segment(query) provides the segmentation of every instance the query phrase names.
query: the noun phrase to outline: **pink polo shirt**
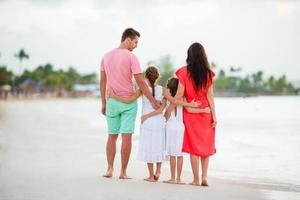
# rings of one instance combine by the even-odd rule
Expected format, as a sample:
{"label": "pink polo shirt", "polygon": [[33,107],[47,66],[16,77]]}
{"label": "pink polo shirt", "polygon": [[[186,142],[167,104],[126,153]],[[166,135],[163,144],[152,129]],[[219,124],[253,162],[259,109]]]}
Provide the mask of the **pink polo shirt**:
{"label": "pink polo shirt", "polygon": [[135,92],[135,90],[132,78],[133,78],[132,74],[138,74],[142,73],[141,67],[137,58],[133,53],[126,49],[116,48],[107,53],[102,59],[101,64],[101,71],[105,71],[107,79],[107,87],[112,88],[115,93],[119,96],[126,97],[132,96]]}

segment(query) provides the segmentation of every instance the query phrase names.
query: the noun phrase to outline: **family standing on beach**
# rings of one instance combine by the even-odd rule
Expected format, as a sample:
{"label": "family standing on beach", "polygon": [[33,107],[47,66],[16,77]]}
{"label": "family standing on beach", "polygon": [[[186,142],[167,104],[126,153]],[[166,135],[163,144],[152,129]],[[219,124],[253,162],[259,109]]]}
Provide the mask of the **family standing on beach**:
{"label": "family standing on beach", "polygon": [[[158,68],[150,65],[146,70],[143,77],[141,68],[138,59],[132,52],[137,46],[140,35],[136,30],[129,28],[123,32],[120,46],[106,53],[101,62],[101,74],[100,87],[102,103],[102,113],[106,116],[109,135],[106,146],[106,152],[108,167],[104,177],[109,178],[113,176],[114,166],[114,160],[116,152],[116,141],[120,134],[122,138],[121,151],[121,166],[120,179],[130,179],[126,172],[131,150],[137,110],[137,98],[142,97],[142,110],[138,154],[138,160],[147,163],[149,177],[145,178],[146,181],[155,182],[159,179],[161,172],[162,161],[170,160],[171,178],[164,183],[179,184],[184,184],[181,179],[184,154],[190,154],[190,159],[193,175],[193,181],[189,184],[197,186],[208,186],[207,176],[209,157],[215,153],[215,134],[216,118],[213,94],[213,80],[214,74],[211,70],[203,46],[198,43],[194,43],[188,48],[186,65],[176,71],[176,77],[170,77],[165,88],[157,84],[160,76]],[[200,159],[202,172],[201,184],[199,174],[199,163]],[[139,88],[136,92],[132,78],[133,76]]]}

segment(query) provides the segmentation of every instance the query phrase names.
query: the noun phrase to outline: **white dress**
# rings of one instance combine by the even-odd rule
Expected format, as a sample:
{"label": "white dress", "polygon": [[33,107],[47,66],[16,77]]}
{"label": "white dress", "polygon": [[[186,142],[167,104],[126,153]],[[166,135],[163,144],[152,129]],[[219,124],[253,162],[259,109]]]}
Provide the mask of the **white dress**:
{"label": "white dress", "polygon": [[183,140],[184,134],[183,113],[182,106],[177,106],[177,115],[175,115],[175,109],[173,110],[169,119],[166,124],[166,156],[183,156],[182,149]]}
{"label": "white dress", "polygon": [[[149,163],[153,163],[162,162],[165,158],[165,121],[162,113],[148,118],[140,127],[139,145],[138,154],[138,160],[143,161]],[[154,110],[149,100],[143,95],[142,98],[142,115],[148,114]],[[155,87],[155,99],[161,101],[163,98],[163,88],[157,84]],[[149,87],[150,91],[153,90]]]}

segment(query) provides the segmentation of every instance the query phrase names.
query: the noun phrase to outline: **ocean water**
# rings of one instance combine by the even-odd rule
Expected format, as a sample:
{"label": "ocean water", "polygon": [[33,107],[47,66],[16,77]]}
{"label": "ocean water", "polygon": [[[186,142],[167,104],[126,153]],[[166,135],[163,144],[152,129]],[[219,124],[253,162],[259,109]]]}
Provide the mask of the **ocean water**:
{"label": "ocean water", "polygon": [[[230,180],[241,181],[248,183],[279,186],[287,190],[299,191],[300,187],[300,96],[277,96],[275,97],[260,97],[238,98],[215,98],[218,125],[216,131],[216,143],[217,153],[211,157],[209,169],[209,175],[218,178]],[[191,171],[188,156],[185,159],[184,169]],[[138,135],[139,122],[137,121],[136,131]],[[135,137],[135,143],[138,143],[138,137]]]}
{"label": "ocean water", "polygon": [[294,97],[264,97],[242,98],[216,98],[216,105],[218,120],[218,125],[216,135],[217,154],[212,157],[210,165],[211,174],[220,177],[245,180],[251,182],[261,184],[282,185],[294,190],[299,190],[300,182],[300,97]]}

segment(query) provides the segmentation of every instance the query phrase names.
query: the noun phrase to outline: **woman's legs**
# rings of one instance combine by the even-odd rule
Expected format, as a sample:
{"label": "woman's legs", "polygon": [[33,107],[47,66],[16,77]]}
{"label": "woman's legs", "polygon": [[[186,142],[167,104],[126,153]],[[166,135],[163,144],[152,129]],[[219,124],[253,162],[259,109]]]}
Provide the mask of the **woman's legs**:
{"label": "woman's legs", "polygon": [[192,183],[189,184],[196,185],[200,185],[199,182],[199,156],[191,155],[190,156],[190,160],[193,173],[194,179]]}
{"label": "woman's legs", "polygon": [[201,185],[204,186],[208,186],[207,177],[208,168],[209,162],[209,157],[203,157],[205,158],[201,158],[202,175],[202,181]]}

